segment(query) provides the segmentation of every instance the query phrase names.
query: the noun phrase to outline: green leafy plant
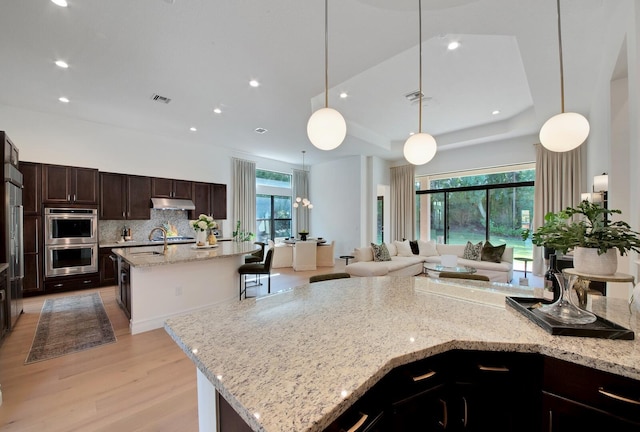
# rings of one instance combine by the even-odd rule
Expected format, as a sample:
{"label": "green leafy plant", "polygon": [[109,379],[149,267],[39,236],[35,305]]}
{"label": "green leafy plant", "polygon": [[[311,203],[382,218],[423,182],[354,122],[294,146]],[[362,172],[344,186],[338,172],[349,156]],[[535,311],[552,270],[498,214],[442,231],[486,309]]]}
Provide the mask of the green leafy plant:
{"label": "green leafy plant", "polygon": [[[536,245],[554,249],[565,254],[576,247],[580,247],[597,249],[599,255],[606,253],[610,249],[617,249],[623,255],[630,251],[640,252],[640,233],[632,230],[629,224],[623,221],[610,222],[608,217],[614,214],[621,214],[621,210],[609,210],[597,204],[585,200],[575,207],[569,207],[557,213],[550,212],[545,215],[545,223],[532,234],[532,242]],[[526,240],[524,231],[522,239]]]}
{"label": "green leafy plant", "polygon": [[234,237],[235,241],[239,242],[246,241],[250,241],[254,236],[253,232],[245,231],[240,229],[241,225],[241,224],[240,220],[238,220],[236,225],[236,229],[232,232],[232,236]]}

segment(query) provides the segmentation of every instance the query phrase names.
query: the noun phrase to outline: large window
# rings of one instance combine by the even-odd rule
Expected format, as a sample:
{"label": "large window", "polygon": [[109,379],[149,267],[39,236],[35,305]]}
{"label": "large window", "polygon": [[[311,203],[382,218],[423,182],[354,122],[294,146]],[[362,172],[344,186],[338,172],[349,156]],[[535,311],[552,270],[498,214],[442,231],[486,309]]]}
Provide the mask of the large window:
{"label": "large window", "polygon": [[532,166],[527,166],[483,172],[465,173],[453,176],[423,177],[417,178],[417,225],[416,230],[419,238],[436,240],[441,243],[464,244],[469,240],[474,243],[488,241],[495,245],[505,243],[510,247],[514,247],[514,257],[532,257],[532,248],[530,240],[525,243],[521,237],[522,228],[528,228],[533,214],[534,183],[535,171]]}
{"label": "large window", "polygon": [[267,242],[268,239],[274,240],[277,237],[291,237],[291,229],[292,223],[291,218],[292,210],[291,187],[291,175],[277,172],[262,170],[256,170],[256,241]]}

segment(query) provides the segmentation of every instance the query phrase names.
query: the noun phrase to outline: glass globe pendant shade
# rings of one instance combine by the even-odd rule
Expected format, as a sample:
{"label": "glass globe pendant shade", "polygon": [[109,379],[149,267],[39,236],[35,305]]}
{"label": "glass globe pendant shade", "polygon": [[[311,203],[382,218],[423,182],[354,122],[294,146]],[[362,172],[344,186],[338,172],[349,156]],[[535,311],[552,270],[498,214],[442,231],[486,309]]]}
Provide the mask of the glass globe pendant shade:
{"label": "glass globe pendant shade", "polygon": [[422,165],[430,161],[435,156],[437,149],[437,145],[434,137],[426,133],[417,133],[408,138],[404,145],[403,153],[406,160],[413,165]]}
{"label": "glass globe pendant shade", "polygon": [[564,152],[572,150],[578,147],[585,141],[589,134],[590,128],[588,120],[579,113],[565,112],[554,116],[547,120],[541,128],[539,136],[541,144],[548,150],[556,152]]}
{"label": "glass globe pendant shade", "polygon": [[327,107],[315,111],[309,119],[307,126],[307,130],[308,136],[313,145],[319,149],[324,150],[331,150],[336,148],[344,141],[346,134],[346,123],[343,117],[337,110]]}

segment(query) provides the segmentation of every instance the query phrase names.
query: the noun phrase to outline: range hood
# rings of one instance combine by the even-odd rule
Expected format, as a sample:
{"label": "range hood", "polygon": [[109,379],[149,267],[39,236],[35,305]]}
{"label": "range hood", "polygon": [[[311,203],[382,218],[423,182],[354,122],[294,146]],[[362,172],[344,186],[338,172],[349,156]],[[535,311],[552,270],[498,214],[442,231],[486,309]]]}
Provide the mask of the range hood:
{"label": "range hood", "polygon": [[152,208],[156,209],[167,210],[195,210],[195,205],[192,200],[183,199],[165,198],[151,198],[152,204]]}

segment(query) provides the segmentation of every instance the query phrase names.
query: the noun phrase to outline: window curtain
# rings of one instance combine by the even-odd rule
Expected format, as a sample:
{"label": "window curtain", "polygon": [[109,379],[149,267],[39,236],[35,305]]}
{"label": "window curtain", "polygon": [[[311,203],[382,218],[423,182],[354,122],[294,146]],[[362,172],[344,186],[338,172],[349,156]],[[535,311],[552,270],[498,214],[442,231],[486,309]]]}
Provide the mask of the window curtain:
{"label": "window curtain", "polygon": [[[297,197],[310,199],[309,196],[309,179],[307,171],[293,169],[293,183],[292,187],[293,201]],[[302,230],[309,230],[310,214],[309,215],[310,210],[305,206],[304,207],[300,202],[298,208],[294,209],[294,228],[292,235],[294,235]]]}
{"label": "window curtain", "polygon": [[256,221],[256,171],[255,162],[233,158],[233,172],[234,198],[233,202],[235,219],[231,230],[235,231],[237,222],[240,221],[240,230],[255,233]]}
{"label": "window curtain", "polygon": [[391,230],[391,240],[414,239],[416,190],[415,192],[415,168],[412,164],[391,168],[390,190]]}
{"label": "window curtain", "polygon": [[[533,225],[531,229],[532,234],[539,227],[544,225],[544,216],[549,212],[557,212],[577,204],[580,200],[582,188],[582,146],[568,152],[557,153],[547,150],[540,144],[536,144],[536,171],[535,180]],[[546,271],[543,253],[543,248],[533,246],[533,274],[540,276]]]}

